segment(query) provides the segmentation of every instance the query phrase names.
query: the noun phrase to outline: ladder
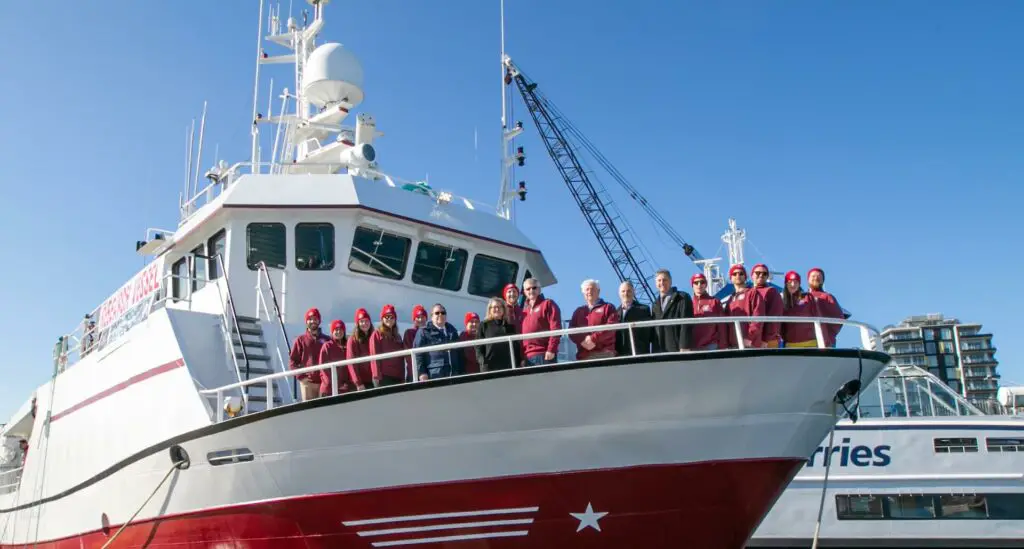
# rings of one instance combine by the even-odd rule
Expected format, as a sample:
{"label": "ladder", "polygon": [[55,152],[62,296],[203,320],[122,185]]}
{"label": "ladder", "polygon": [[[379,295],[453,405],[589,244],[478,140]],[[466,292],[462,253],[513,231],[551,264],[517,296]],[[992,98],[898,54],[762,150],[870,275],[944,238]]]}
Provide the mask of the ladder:
{"label": "ladder", "polygon": [[[238,315],[237,320],[237,328],[233,326],[231,330],[232,351],[239,362],[243,381],[255,379],[275,372],[271,357],[267,352],[267,348],[261,323],[258,318]],[[249,414],[267,409],[266,384],[254,384],[246,387]],[[273,407],[282,404],[282,385],[279,380],[274,382]]]}

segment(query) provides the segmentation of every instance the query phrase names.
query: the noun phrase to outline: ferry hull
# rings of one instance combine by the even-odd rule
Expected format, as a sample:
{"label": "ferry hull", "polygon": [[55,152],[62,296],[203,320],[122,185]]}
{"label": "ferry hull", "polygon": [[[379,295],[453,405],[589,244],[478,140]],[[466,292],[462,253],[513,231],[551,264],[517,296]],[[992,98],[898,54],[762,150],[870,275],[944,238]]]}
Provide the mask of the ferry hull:
{"label": "ferry hull", "polygon": [[[112,545],[117,547],[306,548],[356,548],[412,546],[486,548],[671,548],[740,549],[762,516],[803,462],[779,459],[628,468],[617,470],[552,474],[378,490],[345,494],[325,494],[213,509],[193,514],[167,517],[130,525]],[[114,527],[32,547],[59,549],[102,547],[118,529]]]}
{"label": "ferry hull", "polygon": [[[199,547],[320,546],[389,547],[393,536],[415,534],[417,539],[476,534],[472,537],[422,543],[461,547],[673,547],[740,548],[834,422],[831,402],[836,389],[860,375],[866,384],[881,371],[886,355],[845,351],[785,350],[777,351],[674,354],[529,368],[380,389],[286,406],[200,428],[125,457],[112,456],[112,466],[98,472],[54,465],[41,503],[27,493],[0,497],[0,546],[85,546],[107,538],[100,529],[105,520],[113,531],[139,509],[138,516],[115,546],[189,544]],[[491,530],[430,529],[366,536],[368,524],[376,531],[447,525],[444,516],[472,522],[510,521],[516,536],[482,537]],[[79,416],[88,423],[90,407],[109,405],[98,399],[55,422],[51,436],[72,438]],[[159,485],[171,466],[168,447],[178,445],[189,454],[190,464]],[[76,449],[100,453],[87,437],[74,437]],[[441,514],[439,519],[383,521],[387,518]],[[162,376],[190,375],[181,368],[142,381],[157,384]],[[132,398],[130,385],[108,399]],[[147,417],[121,418],[144,429]],[[505,516],[493,509],[537,509]],[[60,485],[50,479],[73,476],[77,480]],[[153,490],[153,499],[138,509]],[[595,524],[576,531],[587,520]]]}

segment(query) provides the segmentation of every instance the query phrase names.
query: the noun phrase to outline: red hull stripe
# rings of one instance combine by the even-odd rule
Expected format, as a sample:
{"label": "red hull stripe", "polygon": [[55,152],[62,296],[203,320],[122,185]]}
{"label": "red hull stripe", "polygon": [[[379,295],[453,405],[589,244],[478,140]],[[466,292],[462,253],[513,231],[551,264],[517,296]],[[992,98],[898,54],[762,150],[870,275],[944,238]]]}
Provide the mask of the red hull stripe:
{"label": "red hull stripe", "polygon": [[[418,485],[344,493],[321,494],[232,505],[132,523],[113,544],[115,547],[177,548],[244,547],[248,549],[291,549],[400,547],[462,549],[576,549],[669,548],[740,549],[805,461],[797,459],[759,459],[670,465],[656,465]],[[48,549],[100,548],[120,526],[112,525],[104,529],[31,545]],[[88,508],[79,512],[94,513],[99,524],[104,509]]]}
{"label": "red hull stripe", "polygon": [[170,371],[183,366],[184,362],[183,357],[161,365],[136,375],[86,399],[52,416],[51,421],[55,421],[98,401],[117,393],[135,384],[150,378]]}

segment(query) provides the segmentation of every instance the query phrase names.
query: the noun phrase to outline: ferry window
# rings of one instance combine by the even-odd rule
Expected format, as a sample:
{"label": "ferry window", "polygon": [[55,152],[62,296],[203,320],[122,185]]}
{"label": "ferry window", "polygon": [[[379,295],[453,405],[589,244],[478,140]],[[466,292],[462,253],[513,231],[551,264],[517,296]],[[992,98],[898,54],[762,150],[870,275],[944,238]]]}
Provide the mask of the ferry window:
{"label": "ferry window", "polygon": [[936,453],[965,453],[978,452],[978,442],[976,438],[934,438],[934,449]]}
{"label": "ferry window", "polygon": [[933,496],[917,495],[890,495],[885,497],[888,510],[888,517],[894,519],[934,519],[936,514]]}
{"label": "ferry window", "polygon": [[969,495],[941,495],[939,498],[942,518],[947,519],[970,519],[987,518],[987,506],[985,496]]}
{"label": "ferry window", "polygon": [[882,519],[884,515],[882,501],[881,497],[869,496],[837,495],[836,500],[837,518],[840,520],[849,520]]}
{"label": "ferry window", "polygon": [[524,276],[524,283],[525,281],[525,280],[533,277],[533,275],[529,269],[526,269]]}
{"label": "ferry window", "polygon": [[295,228],[295,256],[296,268],[300,270],[330,270],[334,268],[335,261],[334,228],[331,223],[298,223]]}
{"label": "ferry window", "polygon": [[518,263],[481,254],[477,254],[474,259],[468,283],[467,291],[472,295],[487,297],[500,296],[504,286],[510,283],[515,283],[518,272]]}
{"label": "ferry window", "polygon": [[188,272],[187,257],[184,257],[173,263],[172,268],[172,282],[171,286],[173,299],[182,299],[187,296]]}
{"label": "ferry window", "polygon": [[255,271],[259,263],[264,262],[267,267],[286,268],[286,229],[282,223],[261,223],[250,223],[247,227],[246,239],[247,243],[247,255],[246,259],[248,268]]}
{"label": "ferry window", "polygon": [[200,257],[195,256],[205,256],[205,246],[201,244],[190,252],[193,258],[192,286],[192,290],[196,291],[204,287],[207,279],[207,269],[206,260]]}
{"label": "ferry window", "polygon": [[985,496],[986,503],[989,519],[1008,520],[1024,520],[1024,494],[1018,493],[1005,493],[1003,494],[989,494]]}
{"label": "ferry window", "polygon": [[445,289],[452,291],[458,291],[461,287],[469,252],[463,249],[423,242],[418,244],[412,275],[412,281],[417,284]]}
{"label": "ferry window", "polygon": [[1024,438],[990,438],[986,438],[986,444],[988,452],[1024,452]]}
{"label": "ferry window", "polygon": [[220,278],[222,275],[222,266],[217,261],[218,254],[226,261],[226,230],[221,230],[210,238],[207,242],[208,255],[210,256],[208,267],[209,272],[208,279],[213,280]]}
{"label": "ferry window", "polygon": [[397,280],[403,279],[407,264],[409,251],[411,247],[411,239],[382,231],[382,230],[357,227],[355,231],[348,266],[351,271]]}

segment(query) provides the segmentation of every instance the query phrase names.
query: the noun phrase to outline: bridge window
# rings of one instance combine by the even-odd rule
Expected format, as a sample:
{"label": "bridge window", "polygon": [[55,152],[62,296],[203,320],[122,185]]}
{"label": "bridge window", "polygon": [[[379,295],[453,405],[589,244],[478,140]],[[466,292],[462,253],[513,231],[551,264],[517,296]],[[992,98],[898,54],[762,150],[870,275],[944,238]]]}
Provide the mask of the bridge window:
{"label": "bridge window", "polygon": [[187,257],[183,257],[172,264],[172,284],[171,282],[172,297],[176,300],[185,298],[188,294],[187,290],[188,286],[188,266]]}
{"label": "bridge window", "polygon": [[286,229],[282,223],[250,223],[247,227],[247,265],[250,270],[257,270],[259,262],[264,262],[269,267],[286,268]]}
{"label": "bridge window", "polygon": [[882,498],[873,496],[836,495],[836,500],[837,518],[841,520],[851,520],[880,519],[884,518]]}
{"label": "bridge window", "polygon": [[212,236],[207,242],[207,249],[210,257],[208,265],[209,274],[207,279],[211,280],[215,280],[219,278],[223,275],[223,265],[219,264],[217,259],[218,255],[222,258],[226,258],[226,230],[221,230]]}
{"label": "bridge window", "polygon": [[936,513],[934,502],[934,497],[930,496],[916,495],[890,495],[885,497],[885,505],[888,509],[888,517],[894,519],[935,519]]}
{"label": "bridge window", "polygon": [[468,256],[468,252],[464,249],[422,242],[418,246],[412,276],[412,281],[417,284],[454,291],[458,291],[461,287]]}
{"label": "bridge window", "polygon": [[1024,439],[1020,438],[986,438],[986,444],[988,452],[1024,452]]}
{"label": "bridge window", "polygon": [[206,260],[200,257],[196,257],[196,255],[205,256],[205,246],[201,244],[190,252],[193,258],[192,280],[192,290],[196,291],[200,289],[205,285],[207,277],[207,267]]}
{"label": "bridge window", "polygon": [[300,270],[333,270],[335,262],[334,227],[329,223],[298,223],[295,228],[295,254],[296,268]]}
{"label": "bridge window", "polygon": [[404,276],[411,244],[411,239],[379,230],[361,227],[357,227],[355,231],[348,266],[351,271],[400,281]]}
{"label": "bridge window", "polygon": [[934,438],[934,449],[936,453],[967,453],[978,452],[978,443],[977,438]]}
{"label": "bridge window", "polygon": [[468,283],[467,291],[472,295],[487,297],[501,296],[501,292],[505,285],[516,282],[516,277],[518,273],[518,263],[481,254],[477,254],[474,259]]}

